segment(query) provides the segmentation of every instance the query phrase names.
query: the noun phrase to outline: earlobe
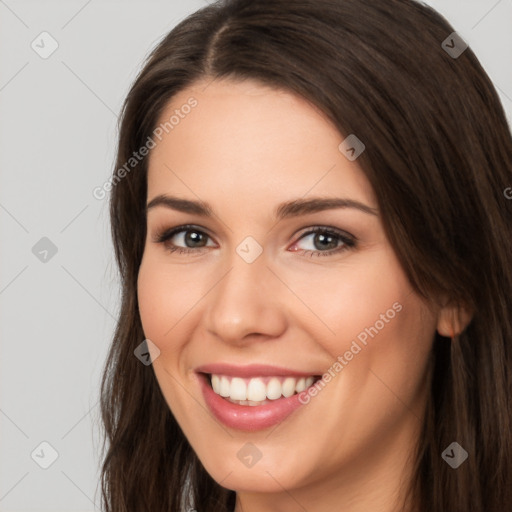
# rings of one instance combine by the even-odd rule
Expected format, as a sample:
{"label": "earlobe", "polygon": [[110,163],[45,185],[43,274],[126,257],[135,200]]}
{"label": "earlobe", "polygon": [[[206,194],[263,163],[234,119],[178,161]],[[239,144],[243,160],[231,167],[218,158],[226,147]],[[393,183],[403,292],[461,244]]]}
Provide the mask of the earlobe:
{"label": "earlobe", "polygon": [[440,335],[451,338],[461,334],[466,328],[472,319],[473,315],[466,307],[458,305],[446,305],[439,311],[437,327],[437,330]]}

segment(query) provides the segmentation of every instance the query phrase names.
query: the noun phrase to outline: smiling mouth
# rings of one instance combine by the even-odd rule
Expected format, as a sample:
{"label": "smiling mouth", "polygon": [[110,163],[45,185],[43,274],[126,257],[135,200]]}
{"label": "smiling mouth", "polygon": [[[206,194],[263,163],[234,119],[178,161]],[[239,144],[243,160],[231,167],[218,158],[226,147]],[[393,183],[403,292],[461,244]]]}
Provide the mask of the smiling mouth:
{"label": "smiling mouth", "polygon": [[277,400],[284,398],[288,398],[305,390],[315,384],[322,377],[317,375],[306,377],[280,376],[269,376],[249,378],[245,378],[214,374],[203,374],[206,378],[208,383],[215,393],[230,402],[238,405],[253,406],[259,406]]}

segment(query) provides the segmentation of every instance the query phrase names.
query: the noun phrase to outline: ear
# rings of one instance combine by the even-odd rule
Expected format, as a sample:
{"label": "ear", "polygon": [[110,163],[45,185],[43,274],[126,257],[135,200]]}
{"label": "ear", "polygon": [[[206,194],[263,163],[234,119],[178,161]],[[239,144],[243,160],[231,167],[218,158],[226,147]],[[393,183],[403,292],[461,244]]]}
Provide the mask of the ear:
{"label": "ear", "polygon": [[462,333],[471,321],[473,315],[466,307],[459,305],[447,304],[439,310],[437,326],[437,330],[440,335],[451,338]]}

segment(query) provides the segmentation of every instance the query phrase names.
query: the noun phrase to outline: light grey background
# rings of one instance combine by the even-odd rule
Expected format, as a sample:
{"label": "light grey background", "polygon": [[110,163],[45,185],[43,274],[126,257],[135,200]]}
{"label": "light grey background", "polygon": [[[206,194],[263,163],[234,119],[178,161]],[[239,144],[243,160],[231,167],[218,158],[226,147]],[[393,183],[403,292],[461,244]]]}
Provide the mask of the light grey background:
{"label": "light grey background", "polygon": [[[116,118],[123,100],[147,53],[163,35],[190,13],[206,5],[206,0],[169,1],[88,0],[56,1],[0,0],[0,223],[2,236],[0,278],[1,335],[0,402],[0,511],[99,511],[99,408],[97,404],[100,376],[118,310],[118,286],[109,237],[107,199],[97,201],[91,192],[107,180],[113,167],[116,144]],[[497,88],[512,125],[512,0],[434,0],[427,2],[448,18],[480,59]],[[51,40],[38,37],[45,30],[60,46],[45,60],[30,47],[34,39],[40,51],[50,49]],[[45,236],[57,247],[57,254],[44,254],[45,246],[33,246]],[[51,449],[41,443],[48,442],[59,456],[47,470],[37,465],[51,462]]]}

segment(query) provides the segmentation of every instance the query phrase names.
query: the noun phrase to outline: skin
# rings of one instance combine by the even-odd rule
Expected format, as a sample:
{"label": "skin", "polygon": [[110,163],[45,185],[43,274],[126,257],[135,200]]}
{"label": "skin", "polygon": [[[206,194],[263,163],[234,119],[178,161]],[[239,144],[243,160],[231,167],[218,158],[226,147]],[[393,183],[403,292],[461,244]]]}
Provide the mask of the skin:
{"label": "skin", "polygon": [[[209,474],[224,487],[238,491],[236,512],[289,511],[396,511],[396,501],[404,497],[400,482],[407,484],[414,448],[422,424],[429,374],[429,355],[436,329],[444,335],[452,329],[453,308],[428,306],[414,293],[384,233],[380,217],[351,208],[331,209],[275,222],[272,211],[283,201],[314,197],[351,198],[377,210],[377,200],[357,161],[350,162],[337,148],[344,138],[322,113],[300,97],[253,82],[218,81],[197,83],[175,96],[160,117],[164,122],[193,95],[199,104],[152,149],[149,160],[148,203],[161,193],[209,203],[216,214],[211,219],[157,205],[148,211],[146,244],[138,281],[138,299],[145,336],[158,346],[161,355],[153,361],[154,372],[170,409]],[[255,363],[276,365],[320,375],[327,370],[365,328],[372,326],[397,302],[403,307],[313,399],[275,427],[251,433],[228,428],[217,421],[207,409],[193,369],[206,363],[225,362],[240,365]],[[183,231],[164,244],[154,241],[160,232],[184,224],[192,224],[203,233],[203,247],[187,245],[194,253],[169,252],[172,243],[186,249]],[[325,249],[308,231],[315,226],[337,228],[357,238],[356,246],[333,254],[344,243],[337,239]],[[247,236],[253,237],[264,251],[253,263],[247,263],[235,250]],[[251,469],[242,464],[236,453],[249,441],[263,456]]]}

